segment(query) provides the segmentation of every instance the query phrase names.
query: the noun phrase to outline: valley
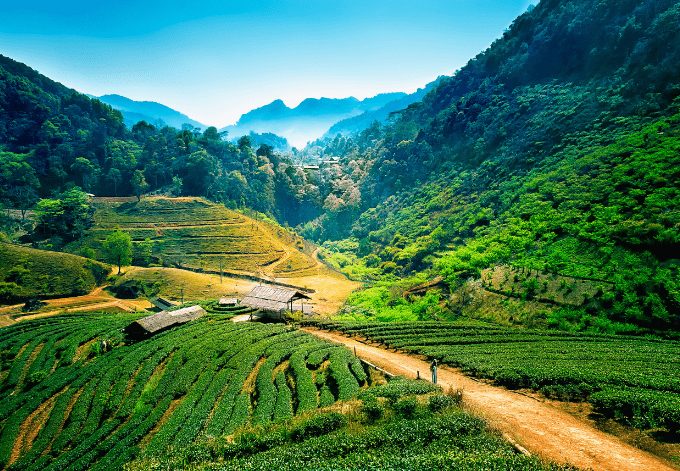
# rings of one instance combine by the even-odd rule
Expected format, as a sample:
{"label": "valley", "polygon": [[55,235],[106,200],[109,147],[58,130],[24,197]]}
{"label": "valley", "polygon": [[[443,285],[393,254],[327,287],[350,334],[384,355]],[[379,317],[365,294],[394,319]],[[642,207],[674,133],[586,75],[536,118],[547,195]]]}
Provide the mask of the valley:
{"label": "valley", "polygon": [[[163,11],[117,23],[120,5],[102,4],[66,23],[50,4],[31,12],[47,26],[66,29],[51,37],[49,57],[0,55],[0,470],[280,470],[323,469],[668,470],[680,467],[680,68],[680,3],[676,0],[542,0],[515,11],[511,1],[491,0],[506,25],[484,40],[484,23],[456,39],[458,21],[489,7],[477,2],[441,2],[436,6],[392,3],[374,19],[376,1],[330,11],[322,1],[301,7],[277,1],[265,13],[257,2],[231,2],[189,12],[171,1]],[[57,69],[52,68],[65,37],[92,38]],[[452,58],[471,40],[490,45],[456,65]],[[239,121],[228,127],[203,125],[218,115]],[[129,61],[130,42],[121,38],[148,38]],[[377,83],[362,83],[363,74],[382,72]],[[111,28],[85,32],[91,21]],[[92,63],[106,73],[90,77]],[[200,36],[212,46],[196,48]],[[349,51],[358,37],[366,44]]]}

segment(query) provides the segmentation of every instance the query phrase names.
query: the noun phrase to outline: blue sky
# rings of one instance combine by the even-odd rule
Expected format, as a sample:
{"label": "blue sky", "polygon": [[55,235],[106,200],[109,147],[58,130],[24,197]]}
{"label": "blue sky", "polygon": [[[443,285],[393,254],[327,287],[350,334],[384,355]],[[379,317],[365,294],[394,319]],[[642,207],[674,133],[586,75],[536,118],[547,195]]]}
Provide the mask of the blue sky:
{"label": "blue sky", "polygon": [[450,75],[502,34],[503,30],[533,2],[526,0],[227,0],[192,1],[162,0],[130,1],[36,0],[4,3],[0,23],[0,53],[28,64],[42,73],[80,91],[97,95],[116,93],[138,100],[157,101],[179,110],[204,123],[221,126],[233,123],[242,113],[280,97],[291,107],[307,97],[365,97],[388,91],[413,91],[440,75]]}

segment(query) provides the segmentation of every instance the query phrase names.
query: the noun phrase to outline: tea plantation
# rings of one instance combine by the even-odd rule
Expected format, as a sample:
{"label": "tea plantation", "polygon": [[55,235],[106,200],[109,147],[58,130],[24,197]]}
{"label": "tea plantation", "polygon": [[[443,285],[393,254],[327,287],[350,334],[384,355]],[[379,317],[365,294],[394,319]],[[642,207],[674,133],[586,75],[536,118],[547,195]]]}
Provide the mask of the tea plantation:
{"label": "tea plantation", "polygon": [[134,244],[149,242],[151,246],[150,260],[156,264],[216,272],[244,272],[252,274],[263,272],[278,276],[299,276],[315,266],[315,262],[300,250],[303,243],[285,230],[269,222],[259,221],[201,198],[182,198],[148,197],[139,201],[123,198],[95,198],[94,226],[83,238],[67,247],[70,252],[86,254],[93,258],[103,258],[103,242],[112,231],[119,229],[130,234]]}
{"label": "tea plantation", "polygon": [[341,323],[311,321],[311,325],[362,337],[409,352],[419,353],[456,367],[473,376],[490,379],[496,383],[513,389],[528,388],[539,391],[549,397],[565,400],[589,400],[598,412],[634,426],[647,429],[662,428],[676,435],[680,429],[680,342],[648,338],[578,334],[501,327],[474,322]]}
{"label": "tea plantation", "polygon": [[176,449],[163,456],[148,455],[127,465],[128,471],[140,471],[187,468],[201,470],[404,470],[428,469],[447,470],[543,470],[574,469],[570,467],[550,464],[521,454],[488,428],[484,422],[460,409],[454,397],[444,394],[429,383],[396,379],[385,385],[370,388],[359,395],[361,401],[341,411],[324,411],[314,415],[298,417],[289,422],[260,428],[244,428],[228,440],[202,441],[190,447]]}
{"label": "tea plantation", "polygon": [[12,466],[17,469],[118,469],[142,452],[163,454],[168,448],[190,446],[197,438],[227,436],[246,424],[261,426],[290,419],[296,415],[352,398],[368,385],[369,379],[362,366],[349,350],[327,343],[307,334],[281,325],[235,324],[223,318],[209,316],[135,344],[123,338],[122,329],[137,317],[133,315],[78,315],[72,314],[23,322],[0,330],[0,467]]}

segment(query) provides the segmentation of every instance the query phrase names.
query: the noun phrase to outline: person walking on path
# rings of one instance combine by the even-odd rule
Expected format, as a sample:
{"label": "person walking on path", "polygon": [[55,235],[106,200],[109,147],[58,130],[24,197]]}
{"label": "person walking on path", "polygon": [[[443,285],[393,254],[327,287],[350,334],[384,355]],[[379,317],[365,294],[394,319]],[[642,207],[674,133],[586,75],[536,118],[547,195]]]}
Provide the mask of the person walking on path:
{"label": "person walking on path", "polygon": [[432,380],[433,384],[437,384],[437,368],[438,364],[437,359],[434,359],[430,365],[430,367],[432,374]]}

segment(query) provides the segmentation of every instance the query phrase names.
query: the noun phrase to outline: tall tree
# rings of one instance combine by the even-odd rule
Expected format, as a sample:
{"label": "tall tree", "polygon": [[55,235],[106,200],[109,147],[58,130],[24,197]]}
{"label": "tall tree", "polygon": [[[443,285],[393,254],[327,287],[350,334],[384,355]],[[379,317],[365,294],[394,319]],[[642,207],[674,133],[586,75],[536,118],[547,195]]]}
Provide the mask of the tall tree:
{"label": "tall tree", "polygon": [[28,154],[18,154],[10,152],[0,152],[0,201],[4,201],[8,207],[19,208],[22,212],[22,219],[25,215],[25,211],[31,207],[37,200],[37,189],[41,186],[35,172],[28,161]]}
{"label": "tall tree", "polygon": [[35,234],[41,237],[59,237],[67,241],[73,240],[81,236],[85,230],[92,226],[94,210],[90,198],[80,189],[76,187],[63,193],[57,198],[42,199],[38,203],[35,210],[36,218]]}
{"label": "tall tree", "polygon": [[133,175],[132,180],[132,186],[135,194],[139,201],[141,201],[141,195],[147,190],[149,186],[145,178],[143,171],[139,170],[136,170]]}
{"label": "tall tree", "polygon": [[125,266],[130,264],[132,260],[132,243],[130,234],[124,232],[119,230],[117,230],[109,235],[104,242],[104,249],[107,261],[116,264],[118,267],[118,274],[120,275],[122,266]]}

